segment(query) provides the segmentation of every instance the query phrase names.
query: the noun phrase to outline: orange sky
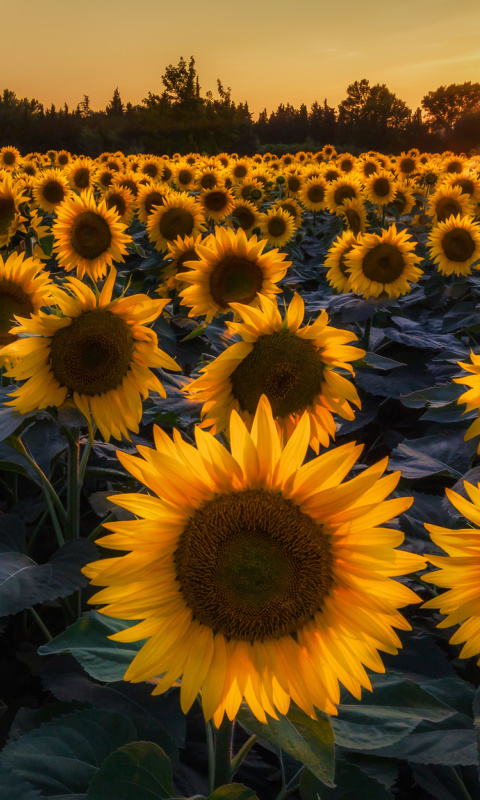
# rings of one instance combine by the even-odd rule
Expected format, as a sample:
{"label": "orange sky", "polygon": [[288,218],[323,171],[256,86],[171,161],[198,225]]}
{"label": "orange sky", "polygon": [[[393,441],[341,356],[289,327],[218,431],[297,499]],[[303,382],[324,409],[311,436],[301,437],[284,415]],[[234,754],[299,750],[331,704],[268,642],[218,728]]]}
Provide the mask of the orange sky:
{"label": "orange sky", "polygon": [[383,83],[414,110],[426,93],[448,83],[480,82],[480,3],[476,0],[404,0],[395,4],[376,0],[329,2],[322,0],[243,0],[234,4],[219,0],[181,0],[178,4],[161,0],[81,0],[22,0],[17,23],[3,34],[0,52],[0,90],[7,87],[21,97],[34,97],[47,106],[67,102],[72,109],[87,93],[92,110],[104,109],[117,85],[124,102],[140,103],[149,91],[162,93],[161,77],[167,65],[195,56],[202,96],[209,89],[215,93],[217,77],[231,89],[234,102],[247,101],[255,118],[265,106],[270,113],[282,102],[310,106],[315,99],[335,107],[345,97],[348,84],[366,77],[371,84]]}

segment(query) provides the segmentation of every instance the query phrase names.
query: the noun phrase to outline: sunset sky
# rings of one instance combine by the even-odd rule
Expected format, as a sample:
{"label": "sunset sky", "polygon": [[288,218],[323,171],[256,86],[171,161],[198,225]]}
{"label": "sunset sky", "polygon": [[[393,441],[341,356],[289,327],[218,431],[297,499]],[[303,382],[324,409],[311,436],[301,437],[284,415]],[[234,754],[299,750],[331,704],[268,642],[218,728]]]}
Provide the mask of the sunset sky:
{"label": "sunset sky", "polygon": [[234,102],[247,101],[255,119],[265,106],[270,113],[282,102],[309,106],[316,100],[336,107],[346,94],[348,84],[366,77],[371,84],[383,83],[415,111],[426,92],[451,83],[480,82],[480,3],[476,0],[408,0],[392,3],[375,0],[332,2],[320,0],[243,0],[239,3],[229,3],[224,0],[182,0],[178,3],[161,0],[57,0],[23,0],[15,24],[4,34],[0,51],[0,91],[7,87],[21,97],[35,98],[47,106],[62,106],[65,100],[72,109],[88,94],[92,110],[104,109],[117,85],[123,102],[140,103],[149,91],[160,94],[163,88],[161,77],[167,65],[194,55],[203,96],[210,88],[215,94],[217,77],[231,90]]}

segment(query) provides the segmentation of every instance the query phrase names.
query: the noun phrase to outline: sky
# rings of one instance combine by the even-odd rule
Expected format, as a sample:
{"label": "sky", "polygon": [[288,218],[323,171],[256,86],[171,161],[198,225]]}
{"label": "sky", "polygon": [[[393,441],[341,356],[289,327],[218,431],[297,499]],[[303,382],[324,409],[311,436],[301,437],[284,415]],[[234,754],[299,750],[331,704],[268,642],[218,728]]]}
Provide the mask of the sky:
{"label": "sky", "polygon": [[14,26],[3,34],[0,52],[0,92],[6,87],[20,97],[35,98],[47,107],[54,103],[58,108],[67,102],[71,110],[88,94],[92,110],[104,110],[117,86],[124,103],[140,104],[149,91],[160,94],[164,88],[161,79],[167,65],[177,65],[181,55],[188,61],[194,55],[202,96],[210,89],[216,97],[217,77],[230,89],[234,102],[247,102],[255,120],[265,107],[270,114],[281,103],[310,106],[315,100],[335,107],[346,97],[348,85],[365,77],[372,84],[383,83],[414,111],[427,93],[449,83],[480,82],[480,2],[476,0],[380,0],[249,0],[230,2],[226,0],[168,0],[41,0],[22,0]]}

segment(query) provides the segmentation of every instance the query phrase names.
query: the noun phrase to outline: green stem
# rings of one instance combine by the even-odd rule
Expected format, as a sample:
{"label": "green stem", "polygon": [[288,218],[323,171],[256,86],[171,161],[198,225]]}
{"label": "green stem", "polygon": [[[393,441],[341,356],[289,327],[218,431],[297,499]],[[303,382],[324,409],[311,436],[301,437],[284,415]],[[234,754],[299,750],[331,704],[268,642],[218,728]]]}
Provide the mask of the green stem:
{"label": "green stem", "polygon": [[251,735],[238,752],[236,756],[232,759],[231,766],[231,776],[233,777],[248,753],[253,746],[257,742],[258,738],[256,735]]}
{"label": "green stem", "polygon": [[67,537],[70,539],[75,539],[79,537],[79,513],[80,493],[79,470],[79,452],[78,431],[71,429],[64,429],[68,440],[68,488],[67,511]]}
{"label": "green stem", "polygon": [[208,754],[208,763],[209,785],[209,794],[212,794],[214,790],[215,768],[215,752],[213,732],[211,720],[205,723],[206,727],[207,742]]}
{"label": "green stem", "polygon": [[22,455],[38,476],[45,491],[47,491],[50,497],[57,509],[62,522],[66,522],[66,512],[57,494],[49,480],[36,462],[30,455],[26,449],[24,444],[17,436],[11,435],[5,441],[10,446]]}
{"label": "green stem", "polygon": [[300,783],[295,783],[303,770],[305,766],[303,766],[296,772],[288,783],[285,783],[283,764],[282,762],[282,774],[283,784],[282,788],[276,796],[275,800],[283,800],[288,794],[292,793],[299,787]]}
{"label": "green stem", "polygon": [[214,789],[218,788],[231,782],[231,764],[234,721],[230,721],[225,714],[216,735],[215,748],[215,764]]}
{"label": "green stem", "polygon": [[49,512],[52,522],[59,547],[66,543],[65,541],[53,502],[50,493],[43,483],[42,488],[44,493]]}
{"label": "green stem", "polygon": [[[89,437],[85,444],[81,458],[79,468],[79,480],[80,488],[83,484],[87,463],[94,442],[93,437]],[[94,435],[96,430],[96,426],[93,426],[92,434]]]}
{"label": "green stem", "polygon": [[451,766],[450,769],[451,773],[460,789],[465,800],[472,800],[471,796],[466,787],[462,779],[455,768],[455,767]]}
{"label": "green stem", "polygon": [[37,624],[44,634],[47,640],[47,641],[51,641],[53,638],[44,622],[32,606],[29,610]]}

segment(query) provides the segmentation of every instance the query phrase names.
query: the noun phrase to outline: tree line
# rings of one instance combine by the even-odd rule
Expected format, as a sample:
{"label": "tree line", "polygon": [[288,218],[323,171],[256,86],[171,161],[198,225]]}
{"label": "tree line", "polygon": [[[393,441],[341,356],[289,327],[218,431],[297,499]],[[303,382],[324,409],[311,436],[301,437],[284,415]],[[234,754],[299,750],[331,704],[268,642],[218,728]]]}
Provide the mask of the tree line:
{"label": "tree line", "polygon": [[229,89],[218,78],[216,96],[208,90],[203,97],[193,55],[188,64],[182,56],[177,65],[168,65],[162,77],[163,89],[160,94],[149,92],[141,104],[123,103],[117,87],[105,109],[98,111],[91,110],[88,94],[71,111],[67,104],[57,109],[53,104],[47,109],[37,99],[20,98],[6,88],[0,96],[0,145],[16,146],[23,153],[53,149],[95,157],[106,151],[121,151],[127,154],[140,152],[158,154],[198,152],[212,154],[224,151],[247,155],[264,150],[317,150],[327,143],[356,154],[369,149],[396,153],[414,146],[427,151],[480,152],[480,83],[467,82],[440,87],[428,93],[414,112],[384,84],[371,85],[366,78],[347,86],[347,97],[335,108],[315,100],[309,110],[304,103],[298,108],[283,102],[269,114],[264,109],[255,122],[246,102],[234,103]]}

